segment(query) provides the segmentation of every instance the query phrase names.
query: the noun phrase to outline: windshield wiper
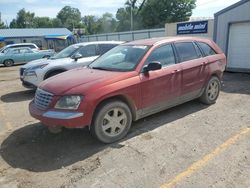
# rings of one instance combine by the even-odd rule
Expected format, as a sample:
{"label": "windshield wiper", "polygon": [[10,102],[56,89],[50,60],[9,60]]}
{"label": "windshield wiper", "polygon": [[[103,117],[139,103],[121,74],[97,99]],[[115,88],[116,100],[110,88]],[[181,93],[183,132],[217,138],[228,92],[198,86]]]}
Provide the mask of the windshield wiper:
{"label": "windshield wiper", "polygon": [[99,70],[103,70],[112,71],[110,69],[103,67],[90,67],[90,68]]}

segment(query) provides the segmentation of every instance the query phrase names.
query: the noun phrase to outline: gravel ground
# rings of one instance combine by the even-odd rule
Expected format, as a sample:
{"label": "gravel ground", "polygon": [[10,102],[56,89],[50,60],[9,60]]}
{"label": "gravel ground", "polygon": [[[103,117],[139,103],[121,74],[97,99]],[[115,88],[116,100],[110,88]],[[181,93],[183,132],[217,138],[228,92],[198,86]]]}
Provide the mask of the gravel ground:
{"label": "gravel ground", "polygon": [[250,74],[226,73],[224,77],[222,91],[216,104],[209,106],[204,105],[195,100],[135,122],[128,136],[123,140],[114,144],[106,145],[100,143],[91,137],[87,129],[65,130],[61,133],[56,135],[50,134],[44,126],[30,116],[28,110],[28,104],[34,96],[34,92],[23,88],[18,77],[18,66],[8,68],[0,67],[0,150],[0,187],[7,188],[16,187],[20,188],[39,187],[45,188],[74,187],[161,187],[250,187]]}

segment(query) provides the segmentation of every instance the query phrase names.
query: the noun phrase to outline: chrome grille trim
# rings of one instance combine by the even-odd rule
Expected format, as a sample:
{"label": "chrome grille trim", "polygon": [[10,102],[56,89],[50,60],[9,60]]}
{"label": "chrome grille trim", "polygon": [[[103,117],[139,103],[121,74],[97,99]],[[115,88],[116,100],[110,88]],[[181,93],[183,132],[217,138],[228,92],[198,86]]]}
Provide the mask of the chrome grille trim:
{"label": "chrome grille trim", "polygon": [[38,88],[36,91],[35,97],[34,101],[36,106],[41,109],[47,109],[52,100],[53,96],[53,94]]}

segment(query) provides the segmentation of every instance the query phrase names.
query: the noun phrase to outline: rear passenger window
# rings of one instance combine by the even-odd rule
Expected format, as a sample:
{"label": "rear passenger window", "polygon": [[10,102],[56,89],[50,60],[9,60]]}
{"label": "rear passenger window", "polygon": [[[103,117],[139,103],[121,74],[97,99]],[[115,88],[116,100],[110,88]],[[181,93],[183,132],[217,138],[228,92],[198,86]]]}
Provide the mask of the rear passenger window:
{"label": "rear passenger window", "polygon": [[82,46],[79,50],[79,52],[83,57],[87,57],[96,56],[97,55],[96,50],[96,46],[94,45],[88,45],[83,47]]}
{"label": "rear passenger window", "polygon": [[205,55],[205,56],[214,55],[217,53],[207,44],[202,42],[198,42],[198,44],[201,48]]}
{"label": "rear passenger window", "polygon": [[37,48],[33,45],[28,45],[26,46],[32,49],[34,49]]}
{"label": "rear passenger window", "polygon": [[114,44],[99,44],[99,49],[100,55],[104,54],[105,53],[114,47],[118,45]]}
{"label": "rear passenger window", "polygon": [[146,65],[151,62],[156,61],[161,63],[163,67],[164,66],[171,65],[171,64],[175,64],[175,58],[173,50],[171,45],[169,44],[170,45],[165,45],[158,48],[153,51],[148,58],[146,62]]}
{"label": "rear passenger window", "polygon": [[180,62],[188,61],[190,60],[199,58],[199,57],[194,46],[192,42],[185,42],[181,43],[175,43],[175,46],[177,50],[180,60]]}

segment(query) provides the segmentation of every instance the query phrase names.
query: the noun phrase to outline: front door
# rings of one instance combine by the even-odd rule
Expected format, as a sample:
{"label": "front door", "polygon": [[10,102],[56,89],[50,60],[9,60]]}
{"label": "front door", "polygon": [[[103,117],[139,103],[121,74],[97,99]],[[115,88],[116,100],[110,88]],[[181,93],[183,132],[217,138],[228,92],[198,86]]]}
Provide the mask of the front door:
{"label": "front door", "polygon": [[154,50],[149,56],[144,64],[146,65],[151,62],[156,61],[161,63],[163,67],[159,70],[155,71],[150,71],[145,73],[141,73],[140,77],[141,81],[141,91],[142,103],[141,108],[142,106],[143,112],[142,110],[143,115],[146,115],[157,112],[171,106],[178,101],[181,91],[181,72],[180,65],[175,63],[175,57],[172,46],[171,44],[167,44],[159,47]]}
{"label": "front door", "polygon": [[21,49],[17,49],[19,48],[15,49],[11,49],[11,50],[7,52],[7,55],[11,58],[9,59],[13,59],[15,63],[24,63],[25,61],[25,56],[21,51]]}
{"label": "front door", "polygon": [[92,45],[94,44],[90,45],[89,45],[81,47],[76,53],[78,53],[82,55],[82,58],[79,58],[76,62],[74,59],[72,65],[75,69],[75,67],[87,66],[88,65],[95,60],[98,56],[97,52],[96,45]]}

